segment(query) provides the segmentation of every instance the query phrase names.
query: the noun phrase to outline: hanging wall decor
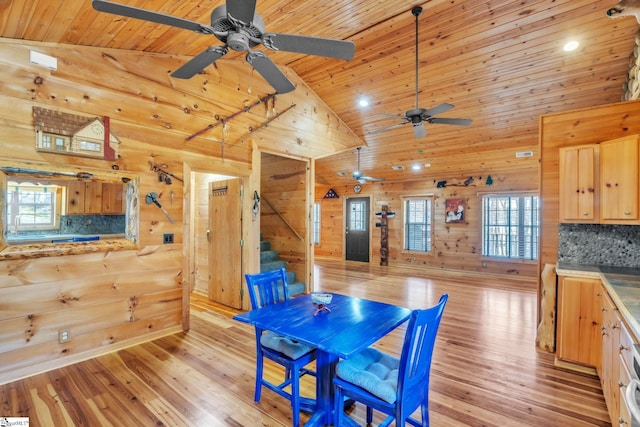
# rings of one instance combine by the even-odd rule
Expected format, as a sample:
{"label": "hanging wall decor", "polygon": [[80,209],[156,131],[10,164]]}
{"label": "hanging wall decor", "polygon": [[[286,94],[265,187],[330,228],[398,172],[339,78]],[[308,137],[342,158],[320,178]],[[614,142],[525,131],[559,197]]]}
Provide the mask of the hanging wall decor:
{"label": "hanging wall decor", "polygon": [[335,198],[339,198],[339,197],[336,192],[332,189],[329,189],[327,193],[325,194],[324,198],[327,199]]}
{"label": "hanging wall decor", "polygon": [[464,223],[465,200],[463,199],[447,199],[445,202],[445,223]]}

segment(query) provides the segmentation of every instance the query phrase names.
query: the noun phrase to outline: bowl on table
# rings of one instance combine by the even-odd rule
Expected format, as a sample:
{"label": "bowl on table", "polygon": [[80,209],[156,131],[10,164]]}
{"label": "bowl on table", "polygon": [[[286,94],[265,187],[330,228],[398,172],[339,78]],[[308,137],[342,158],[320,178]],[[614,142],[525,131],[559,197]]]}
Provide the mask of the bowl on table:
{"label": "bowl on table", "polygon": [[311,293],[311,298],[314,304],[321,305],[327,305],[331,303],[333,294],[328,293],[324,293],[315,292]]}
{"label": "bowl on table", "polygon": [[327,293],[311,292],[311,298],[313,302],[316,307],[316,309],[313,315],[315,316],[319,313],[323,311],[329,312],[331,311],[328,306],[332,300],[332,294]]}

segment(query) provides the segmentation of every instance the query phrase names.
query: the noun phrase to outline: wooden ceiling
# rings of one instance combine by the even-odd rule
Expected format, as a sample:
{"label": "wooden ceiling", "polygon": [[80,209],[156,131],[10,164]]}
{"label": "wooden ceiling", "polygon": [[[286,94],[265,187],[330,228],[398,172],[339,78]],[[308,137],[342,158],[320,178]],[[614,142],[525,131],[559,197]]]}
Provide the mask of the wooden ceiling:
{"label": "wooden ceiling", "polygon": [[[336,0],[324,2],[313,0],[257,0],[257,12],[265,21],[266,31],[351,40],[357,45],[354,59],[345,61],[263,49],[277,64],[293,69],[363,141],[361,169],[365,174],[398,181],[437,177],[448,178],[485,172],[496,173],[501,169],[538,167],[538,122],[542,114],[621,101],[638,24],[633,17],[609,19],[605,12],[615,1],[569,0],[493,0],[433,0],[420,3],[407,0]],[[192,56],[221,42],[211,36],[94,11],[89,0],[0,0],[0,35],[5,38],[93,46]],[[399,122],[376,114],[402,114],[415,106],[415,19],[410,10],[418,4],[425,9],[419,18],[419,107],[430,108],[446,101],[456,107],[438,117],[473,118],[471,127],[427,124],[427,138],[415,139],[410,125],[372,136],[369,132]],[[121,3],[209,24],[211,11],[224,0],[117,0]],[[317,182],[334,184],[348,181],[356,163],[356,149],[316,161]],[[580,41],[580,48],[567,54],[561,47],[571,38]],[[432,165],[418,173],[409,169],[413,163]],[[515,152],[533,151],[533,158],[516,159]],[[371,104],[363,109],[356,104],[360,97],[366,97]],[[232,51],[227,57],[244,61],[243,55]],[[402,164],[404,171],[391,169]]]}

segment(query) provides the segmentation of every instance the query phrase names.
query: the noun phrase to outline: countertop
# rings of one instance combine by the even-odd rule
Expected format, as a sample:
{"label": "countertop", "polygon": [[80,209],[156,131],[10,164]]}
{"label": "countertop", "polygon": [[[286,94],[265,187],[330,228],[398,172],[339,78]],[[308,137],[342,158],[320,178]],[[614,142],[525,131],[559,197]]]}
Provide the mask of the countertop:
{"label": "countertop", "polygon": [[556,274],[564,276],[583,277],[600,278],[614,303],[615,303],[634,336],[640,343],[640,268],[634,268],[603,266],[558,263],[556,267]]}

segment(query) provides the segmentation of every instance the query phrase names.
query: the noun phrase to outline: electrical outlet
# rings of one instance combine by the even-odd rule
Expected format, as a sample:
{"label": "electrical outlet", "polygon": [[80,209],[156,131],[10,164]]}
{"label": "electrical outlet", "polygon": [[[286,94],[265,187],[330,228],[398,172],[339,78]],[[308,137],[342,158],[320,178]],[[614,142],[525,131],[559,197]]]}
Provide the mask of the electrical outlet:
{"label": "electrical outlet", "polygon": [[63,329],[65,330],[59,330],[58,336],[59,342],[60,344],[65,343],[70,341],[70,337],[69,330]]}
{"label": "electrical outlet", "polygon": [[172,244],[174,241],[174,235],[170,233],[171,234],[164,234],[163,237],[163,244]]}

